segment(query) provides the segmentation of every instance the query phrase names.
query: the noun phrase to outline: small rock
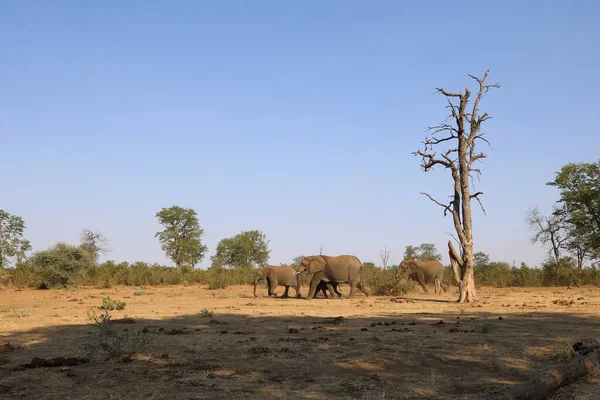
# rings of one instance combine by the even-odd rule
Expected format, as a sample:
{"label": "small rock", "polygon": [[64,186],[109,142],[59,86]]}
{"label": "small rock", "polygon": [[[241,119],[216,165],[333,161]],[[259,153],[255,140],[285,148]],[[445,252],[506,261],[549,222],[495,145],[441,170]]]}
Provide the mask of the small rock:
{"label": "small rock", "polygon": [[169,358],[169,354],[167,353],[165,353],[161,355],[160,358],[163,359],[167,359]]}
{"label": "small rock", "polygon": [[125,363],[129,363],[133,361],[134,361],[134,359],[133,355],[128,355],[124,357],[120,360]]}
{"label": "small rock", "polygon": [[226,334],[229,332],[227,330],[223,330],[219,332],[222,334]]}
{"label": "small rock", "polygon": [[499,318],[498,316],[498,320],[503,320],[504,318],[500,316]]}
{"label": "small rock", "polygon": [[66,376],[69,377],[75,377],[75,373],[71,371],[70,371],[66,373]]}
{"label": "small rock", "polygon": [[290,328],[288,332],[291,333],[299,333],[299,330],[294,328]]}
{"label": "small rock", "polygon": [[368,331],[369,329],[365,327],[366,328],[361,328],[361,331]]}

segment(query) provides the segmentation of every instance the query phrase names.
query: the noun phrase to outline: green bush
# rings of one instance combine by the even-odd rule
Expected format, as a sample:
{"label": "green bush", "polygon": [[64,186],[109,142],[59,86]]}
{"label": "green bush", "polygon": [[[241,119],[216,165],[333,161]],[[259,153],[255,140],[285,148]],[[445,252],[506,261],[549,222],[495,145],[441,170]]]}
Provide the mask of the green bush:
{"label": "green bush", "polygon": [[117,300],[113,300],[108,296],[104,298],[103,297],[103,302],[101,307],[99,308],[101,309],[109,311],[116,310],[122,310],[125,308],[126,304],[125,302]]}
{"label": "green bush", "polygon": [[99,317],[94,314],[94,329],[88,340],[84,345],[84,351],[88,357],[93,358],[110,359],[133,355],[146,349],[150,341],[150,337],[141,330],[134,331],[117,329],[111,323],[110,316],[107,312]]}
{"label": "green bush", "polygon": [[91,255],[80,247],[69,245],[65,243],[59,243],[44,251],[38,251],[32,256],[30,261],[33,270],[39,279],[41,286],[50,287],[68,287],[77,283],[82,277],[81,273],[88,267],[92,265]]}
{"label": "green bush", "polygon": [[387,269],[378,268],[371,264],[369,264],[363,269],[364,281],[365,285],[373,295],[390,296],[398,296],[404,294],[409,290],[408,283],[405,276],[399,271],[397,266],[393,266]]}

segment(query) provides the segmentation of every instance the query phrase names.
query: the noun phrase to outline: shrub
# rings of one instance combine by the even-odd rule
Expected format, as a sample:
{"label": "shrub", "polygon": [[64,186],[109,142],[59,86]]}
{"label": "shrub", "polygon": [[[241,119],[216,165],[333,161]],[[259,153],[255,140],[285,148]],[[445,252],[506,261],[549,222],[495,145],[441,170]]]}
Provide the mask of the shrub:
{"label": "shrub", "polygon": [[103,303],[100,309],[111,311],[114,310],[122,310],[126,307],[126,303],[118,300],[113,300],[108,296],[104,298],[103,299]]}
{"label": "shrub", "polygon": [[50,287],[67,287],[76,284],[80,277],[81,272],[92,264],[91,257],[89,253],[77,246],[73,246],[65,243],[58,243],[47,250],[36,252],[31,259],[31,265],[35,274],[39,277],[40,285],[44,285]]}
{"label": "shrub", "polygon": [[368,266],[363,269],[365,287],[366,285],[373,295],[398,296],[407,293],[409,288],[405,277],[402,273],[398,271],[397,267],[392,267],[385,270],[374,266]]}
{"label": "shrub", "polygon": [[576,285],[580,283],[579,275],[574,262],[572,258],[568,257],[563,257],[558,262],[551,260],[547,260],[543,265],[543,274],[542,272],[544,286],[563,286]]}
{"label": "shrub", "polygon": [[84,350],[87,356],[91,358],[97,358],[110,359],[133,355],[146,349],[150,341],[150,337],[142,331],[119,330],[112,326],[109,313],[107,312],[99,317],[94,314],[94,329],[89,339],[84,345]]}
{"label": "shrub", "polygon": [[5,312],[4,318],[24,318],[30,316],[31,316],[31,312],[29,310],[13,307],[15,306],[11,306],[7,308],[9,309],[4,310]]}

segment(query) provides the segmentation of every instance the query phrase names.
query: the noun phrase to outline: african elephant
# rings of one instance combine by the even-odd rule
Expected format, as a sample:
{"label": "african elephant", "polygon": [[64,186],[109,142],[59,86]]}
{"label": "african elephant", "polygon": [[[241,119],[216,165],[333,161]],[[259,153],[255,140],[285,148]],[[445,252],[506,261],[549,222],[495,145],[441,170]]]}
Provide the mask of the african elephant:
{"label": "african elephant", "polygon": [[400,263],[400,265],[398,269],[408,273],[408,278],[419,282],[425,292],[428,293],[428,290],[424,284],[433,282],[435,286],[435,293],[441,293],[441,288],[443,288],[446,292],[448,287],[443,282],[444,272],[445,270],[443,265],[437,261],[427,261],[405,260]]}
{"label": "african elephant", "polygon": [[268,295],[277,297],[275,290],[278,285],[285,286],[285,291],[282,297],[285,298],[289,297],[288,292],[290,286],[295,287],[297,297],[299,293],[299,282],[296,278],[296,271],[293,267],[286,265],[282,265],[280,266],[268,266],[258,269],[254,282],[254,291],[253,293],[255,297],[257,296],[256,289],[258,281],[265,280],[268,286]]}
{"label": "african elephant", "polygon": [[329,290],[329,292],[332,298],[334,297],[334,291],[338,297],[342,297],[342,294],[338,289],[339,284],[337,282],[333,282],[322,280],[318,283],[314,296],[313,294],[313,298],[316,298],[317,294],[321,291],[322,291],[325,298],[328,298],[327,294],[327,290]]}
{"label": "african elephant", "polygon": [[348,255],[342,255],[333,257],[322,255],[317,256],[312,256],[304,257],[296,272],[297,276],[298,288],[300,287],[300,274],[306,272],[313,275],[310,285],[309,293],[305,299],[312,299],[319,283],[324,279],[331,282],[342,283],[350,283],[350,289],[349,298],[353,297],[356,287],[368,297],[368,293],[363,284],[363,265],[357,257]]}

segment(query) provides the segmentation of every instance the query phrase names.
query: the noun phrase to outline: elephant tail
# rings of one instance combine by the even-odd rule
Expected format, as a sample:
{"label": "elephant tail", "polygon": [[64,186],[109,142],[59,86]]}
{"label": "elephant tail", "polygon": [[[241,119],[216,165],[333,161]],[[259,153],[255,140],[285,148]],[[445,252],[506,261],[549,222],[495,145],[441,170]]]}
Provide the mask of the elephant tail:
{"label": "elephant tail", "polygon": [[364,269],[363,264],[361,264],[360,271],[360,281],[359,285],[362,286],[364,286]]}

